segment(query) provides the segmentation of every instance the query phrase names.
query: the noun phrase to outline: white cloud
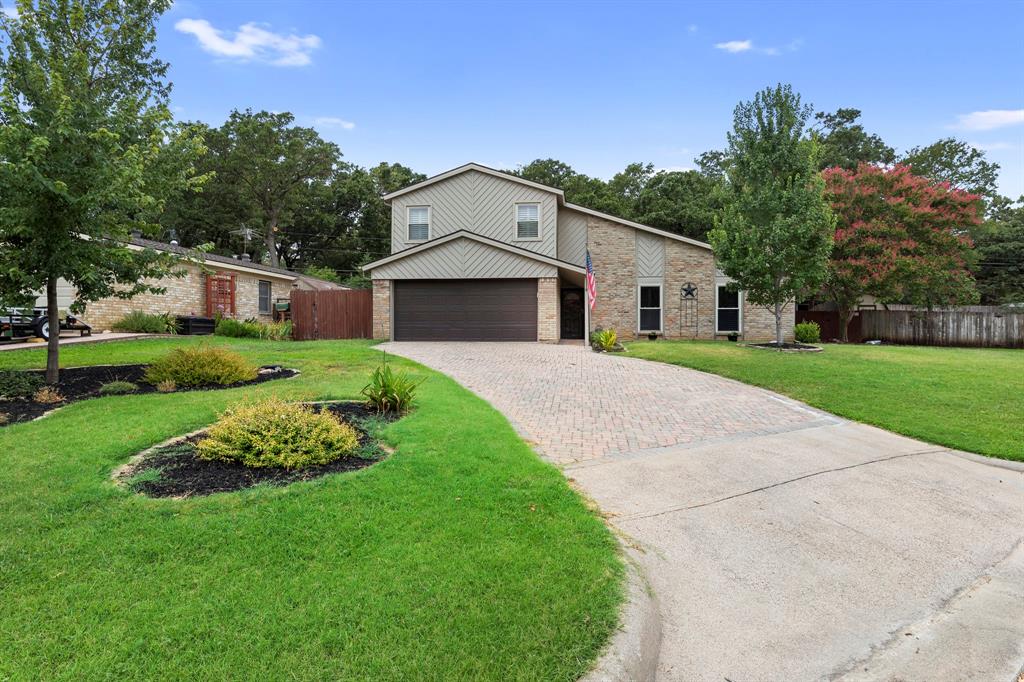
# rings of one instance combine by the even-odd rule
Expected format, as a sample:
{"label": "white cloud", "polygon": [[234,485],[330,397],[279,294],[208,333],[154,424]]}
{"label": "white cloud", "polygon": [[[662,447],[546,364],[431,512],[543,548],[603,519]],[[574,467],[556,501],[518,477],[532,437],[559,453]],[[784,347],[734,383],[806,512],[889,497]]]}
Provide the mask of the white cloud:
{"label": "white cloud", "polygon": [[959,115],[957,123],[950,127],[965,130],[990,130],[1024,123],[1024,108],[1014,110],[994,110],[978,111]]}
{"label": "white cloud", "polygon": [[315,125],[326,127],[337,127],[346,130],[351,130],[355,128],[355,123],[336,117],[317,117],[313,119],[314,126]]}
{"label": "white cloud", "polygon": [[688,33],[692,35],[697,33],[699,27],[695,24],[688,24],[687,29]]}
{"label": "white cloud", "polygon": [[311,63],[310,52],[321,46],[321,39],[315,35],[300,36],[292,34],[275,33],[252,22],[241,25],[237,32],[224,31],[214,28],[207,20],[186,18],[178,21],[175,25],[175,30],[195,36],[204,51],[217,56],[242,62],[257,61],[279,66],[303,66]]}
{"label": "white cloud", "polygon": [[715,48],[734,54],[745,52],[753,52],[769,56],[778,56],[786,52],[794,52],[800,49],[803,43],[802,39],[796,39],[792,41],[784,47],[757,47],[751,39],[739,41],[737,40],[719,43],[714,44]]}
{"label": "white cloud", "polygon": [[968,142],[969,145],[977,150],[986,152],[991,151],[998,151],[1002,150],[1013,149],[1014,145],[1004,142],[981,143],[975,142]]}
{"label": "white cloud", "polygon": [[724,50],[730,53],[739,53],[751,50],[753,49],[753,42],[750,40],[743,40],[741,41],[735,40],[715,44],[715,48]]}

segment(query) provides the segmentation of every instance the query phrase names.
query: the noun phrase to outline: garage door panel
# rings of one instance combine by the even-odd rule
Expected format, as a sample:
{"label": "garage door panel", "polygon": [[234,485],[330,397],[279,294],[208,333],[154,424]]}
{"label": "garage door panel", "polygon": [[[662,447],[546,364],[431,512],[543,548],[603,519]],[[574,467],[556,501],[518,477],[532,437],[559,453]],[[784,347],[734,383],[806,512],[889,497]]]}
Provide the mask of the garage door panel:
{"label": "garage door panel", "polygon": [[394,323],[396,340],[533,341],[537,340],[537,285],[535,279],[508,279],[504,280],[401,280],[394,282]]}

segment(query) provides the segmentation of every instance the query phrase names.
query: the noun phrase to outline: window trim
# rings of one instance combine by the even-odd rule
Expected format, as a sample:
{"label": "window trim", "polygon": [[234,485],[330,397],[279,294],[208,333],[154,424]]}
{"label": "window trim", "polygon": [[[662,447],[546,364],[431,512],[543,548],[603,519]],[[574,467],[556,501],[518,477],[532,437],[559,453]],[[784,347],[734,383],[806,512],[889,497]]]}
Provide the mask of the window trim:
{"label": "window trim", "polygon": [[[430,240],[432,229],[432,209],[431,205],[410,205],[406,207],[406,217],[405,230],[406,243],[416,244],[425,242]],[[411,226],[411,209],[421,209],[423,208],[427,209],[427,235],[425,239],[412,239],[410,234]]]}
{"label": "window trim", "polygon": [[[535,242],[543,240],[542,220],[543,210],[543,202],[536,201],[513,202],[513,241],[528,242]],[[524,205],[532,205],[537,207],[538,224],[536,237],[519,237],[518,207]]]}
{"label": "window trim", "polygon": [[[263,315],[268,315],[272,314],[273,307],[272,294],[272,282],[268,280],[258,280],[257,290],[258,298],[257,302],[258,314]],[[262,301],[261,289],[263,284],[267,284],[267,308],[263,309],[261,305]]]}
{"label": "window trim", "polygon": [[[651,284],[637,283],[637,331],[641,333],[649,333],[654,332],[659,333],[663,333],[664,323],[665,303],[664,298],[664,288],[663,283]],[[659,325],[658,329],[644,329],[641,325],[641,310],[655,310],[649,307],[645,308],[641,307],[641,294],[642,288],[657,288],[659,291]]]}
{"label": "window trim", "polygon": [[[743,307],[744,299],[742,290],[737,291],[737,320],[738,329],[734,330],[724,330],[720,328],[719,317],[719,312],[721,308],[719,301],[719,296],[721,289],[728,286],[728,283],[722,284],[716,283],[715,288],[715,334],[742,334],[743,326]],[[735,308],[725,308],[732,311]]]}

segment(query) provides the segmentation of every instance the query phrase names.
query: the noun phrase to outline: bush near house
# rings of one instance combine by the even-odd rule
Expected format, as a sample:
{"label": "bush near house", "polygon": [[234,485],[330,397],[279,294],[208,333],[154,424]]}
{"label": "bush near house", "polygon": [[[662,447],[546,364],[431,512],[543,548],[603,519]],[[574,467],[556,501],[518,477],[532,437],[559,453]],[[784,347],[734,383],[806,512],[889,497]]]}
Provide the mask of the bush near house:
{"label": "bush near house", "polygon": [[157,385],[170,381],[179,386],[226,385],[255,379],[257,375],[257,367],[251,364],[240,355],[227,349],[203,345],[190,347],[176,348],[154,362],[148,367],[144,376],[146,382]]}
{"label": "bush near house", "polygon": [[821,329],[819,323],[812,321],[797,323],[794,328],[794,337],[797,342],[809,344],[819,343],[821,339]]}
{"label": "bush near house", "polygon": [[215,329],[215,335],[237,338],[254,338],[268,340],[286,340],[291,338],[292,332],[292,325],[291,321],[263,323],[251,318],[243,321],[230,318],[221,318],[217,323]]}
{"label": "bush near house", "polygon": [[178,331],[176,317],[170,313],[151,314],[140,310],[134,310],[112,324],[111,329],[115,331],[138,333],[167,334],[176,334]]}

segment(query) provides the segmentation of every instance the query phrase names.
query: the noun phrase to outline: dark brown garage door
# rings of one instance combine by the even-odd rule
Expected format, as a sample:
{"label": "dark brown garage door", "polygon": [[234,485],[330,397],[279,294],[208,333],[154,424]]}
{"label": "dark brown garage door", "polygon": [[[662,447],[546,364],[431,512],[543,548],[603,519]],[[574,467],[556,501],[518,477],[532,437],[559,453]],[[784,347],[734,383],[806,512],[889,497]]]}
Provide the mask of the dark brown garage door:
{"label": "dark brown garage door", "polygon": [[422,280],[394,282],[394,338],[398,341],[427,340],[500,341],[537,341],[537,284],[535,279],[505,279],[501,280]]}

